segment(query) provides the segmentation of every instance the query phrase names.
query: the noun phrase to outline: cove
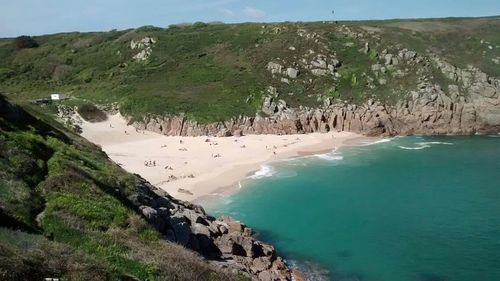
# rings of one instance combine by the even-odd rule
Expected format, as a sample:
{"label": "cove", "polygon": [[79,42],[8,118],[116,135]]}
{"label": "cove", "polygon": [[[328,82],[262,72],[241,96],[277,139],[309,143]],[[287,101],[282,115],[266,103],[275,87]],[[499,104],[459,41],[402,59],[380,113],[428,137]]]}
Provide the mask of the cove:
{"label": "cove", "polygon": [[259,238],[276,246],[278,253],[313,280],[420,281],[447,281],[500,280],[500,135],[468,137],[399,137],[370,145],[343,148],[336,152],[288,160],[269,164],[253,176],[241,182],[241,191],[211,203],[206,209],[213,215],[228,214],[244,222],[258,233]]}

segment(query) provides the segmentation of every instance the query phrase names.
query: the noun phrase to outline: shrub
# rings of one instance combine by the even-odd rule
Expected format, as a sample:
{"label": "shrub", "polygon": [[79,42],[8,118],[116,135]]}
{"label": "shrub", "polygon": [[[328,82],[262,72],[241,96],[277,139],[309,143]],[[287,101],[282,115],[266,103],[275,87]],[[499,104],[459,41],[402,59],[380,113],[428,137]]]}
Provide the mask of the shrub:
{"label": "shrub", "polygon": [[120,204],[120,201],[113,197],[108,195],[100,195],[99,200],[95,200],[95,197],[90,196],[67,194],[58,193],[57,195],[52,195],[48,200],[47,207],[45,210],[46,216],[68,213],[77,218],[85,220],[90,228],[94,230],[107,230],[111,225],[120,226],[124,226],[128,217],[128,211],[124,206]]}
{"label": "shrub", "polygon": [[77,74],[76,78],[80,81],[86,83],[88,83],[92,81],[94,75],[95,69],[96,68],[87,68],[89,69],[84,69],[84,70]]}
{"label": "shrub", "polygon": [[15,72],[12,70],[8,68],[0,68],[0,81],[1,81],[5,80],[14,76]]}
{"label": "shrub", "polygon": [[192,25],[195,27],[205,27],[209,25],[203,22],[196,22]]}
{"label": "shrub", "polygon": [[33,78],[41,78],[45,79],[52,78],[53,75],[57,67],[65,64],[65,59],[58,55],[54,54],[49,54],[48,56],[35,62],[34,61]]}
{"label": "shrub", "polygon": [[32,37],[28,36],[20,36],[15,39],[15,45],[18,50],[29,48],[35,48],[39,46],[39,45]]}
{"label": "shrub", "polygon": [[59,65],[57,66],[56,66],[52,75],[52,79],[56,81],[61,81],[66,79],[71,76],[73,69],[71,66],[67,65]]}
{"label": "shrub", "polygon": [[79,106],[77,111],[81,116],[83,119],[89,122],[102,122],[106,120],[107,120],[107,118],[106,113],[99,109],[94,105],[92,104],[84,104],[80,106]]}
{"label": "shrub", "polygon": [[377,61],[378,57],[379,57],[378,53],[374,50],[370,50],[369,54],[368,55],[370,60],[373,61]]}
{"label": "shrub", "polygon": [[82,38],[80,39],[79,39],[75,42],[72,45],[73,48],[78,49],[88,48],[92,46],[94,43],[94,39],[92,38]]}

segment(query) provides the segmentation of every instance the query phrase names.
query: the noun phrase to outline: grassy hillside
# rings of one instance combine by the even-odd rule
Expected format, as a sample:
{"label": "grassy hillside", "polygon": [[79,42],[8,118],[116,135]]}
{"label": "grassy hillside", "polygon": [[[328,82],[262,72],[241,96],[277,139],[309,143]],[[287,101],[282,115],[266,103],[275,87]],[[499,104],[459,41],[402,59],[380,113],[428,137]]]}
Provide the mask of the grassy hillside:
{"label": "grassy hillside", "polygon": [[109,160],[99,148],[57,126],[48,125],[57,123],[38,111],[34,113],[42,119],[35,118],[21,109],[9,107],[0,95],[0,280],[41,280],[48,277],[56,277],[65,280],[226,280],[239,278],[213,268],[193,252],[160,238],[160,234],[155,230],[139,215],[138,208],[141,192],[137,177],[127,173]]}
{"label": "grassy hillside", "polygon": [[[131,116],[176,114],[185,113],[189,118],[202,122],[223,120],[240,115],[253,115],[260,109],[265,89],[269,86],[276,87],[286,102],[293,106],[318,106],[324,97],[331,97],[358,103],[372,97],[392,103],[416,88],[418,68],[410,67],[409,74],[402,78],[395,78],[389,72],[384,85],[371,86],[371,65],[384,62],[382,51],[394,52],[406,48],[424,56],[433,53],[460,67],[473,65],[492,76],[500,77],[500,18],[458,19],[400,20],[332,23],[213,24],[198,23],[187,26],[172,26],[168,28],[143,27],[139,29],[98,33],[69,33],[34,37],[40,47],[17,50],[13,39],[0,39],[0,90],[19,102],[46,96],[51,93],[61,92],[72,98],[66,103],[77,104],[86,101],[103,104],[118,104],[122,112]],[[342,64],[335,70],[341,75],[317,77],[302,69],[297,79],[284,83],[273,77],[266,67],[270,61],[280,61],[290,66],[305,58],[310,59],[310,53],[335,56]],[[133,59],[145,48],[131,49],[131,43],[148,37],[154,38],[149,57],[143,62]],[[444,86],[450,83],[436,71],[428,70],[430,79]],[[310,40],[298,35],[303,30],[316,36]],[[366,54],[360,51],[368,41],[371,51]],[[401,65],[390,71],[404,71],[407,66]]]}

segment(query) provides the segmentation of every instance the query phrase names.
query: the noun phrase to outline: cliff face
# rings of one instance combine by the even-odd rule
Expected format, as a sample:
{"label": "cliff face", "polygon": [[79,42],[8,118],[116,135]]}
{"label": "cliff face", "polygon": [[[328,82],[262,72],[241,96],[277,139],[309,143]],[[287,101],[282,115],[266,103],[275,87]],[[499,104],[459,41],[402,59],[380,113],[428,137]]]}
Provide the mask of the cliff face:
{"label": "cliff face", "polygon": [[165,192],[154,187],[145,180],[140,180],[140,191],[138,200],[141,204],[138,209],[148,221],[169,240],[198,252],[209,259],[214,265],[235,270],[242,273],[246,274],[256,280],[291,280],[291,272],[281,257],[277,256],[274,247],[264,243],[254,238],[252,229],[229,217],[223,217],[216,219],[207,215],[201,206],[174,199]]}
{"label": "cliff face", "polygon": [[262,107],[262,111],[268,113],[269,117],[238,117],[225,122],[202,124],[190,121],[181,116],[158,118],[149,118],[133,123],[134,127],[172,136],[197,136],[206,135],[225,136],[247,134],[288,134],[337,131],[349,131],[373,136],[378,135],[443,134],[464,135],[500,131],[500,80],[490,77],[476,68],[460,69],[435,56],[431,56],[428,62],[434,65],[452,82],[445,90],[438,85],[426,81],[425,77],[421,77],[418,88],[408,93],[405,98],[392,105],[385,104],[371,99],[360,105],[337,102],[331,104],[331,100],[325,100],[325,106],[316,109],[302,108],[289,108],[283,100],[278,100],[279,94],[271,87]]}

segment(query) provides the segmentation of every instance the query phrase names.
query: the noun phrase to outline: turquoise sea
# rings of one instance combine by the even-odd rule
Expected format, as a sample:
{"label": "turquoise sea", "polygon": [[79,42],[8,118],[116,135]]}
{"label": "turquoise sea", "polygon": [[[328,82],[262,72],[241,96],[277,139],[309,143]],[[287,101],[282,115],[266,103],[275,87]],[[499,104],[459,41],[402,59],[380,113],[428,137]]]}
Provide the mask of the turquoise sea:
{"label": "turquoise sea", "polygon": [[212,215],[229,214],[255,229],[261,239],[275,245],[279,254],[314,280],[355,281],[500,281],[500,135],[470,137],[399,137],[364,146],[345,147],[336,152],[271,163],[262,167],[254,176],[241,182],[241,191],[212,203],[207,209]]}

